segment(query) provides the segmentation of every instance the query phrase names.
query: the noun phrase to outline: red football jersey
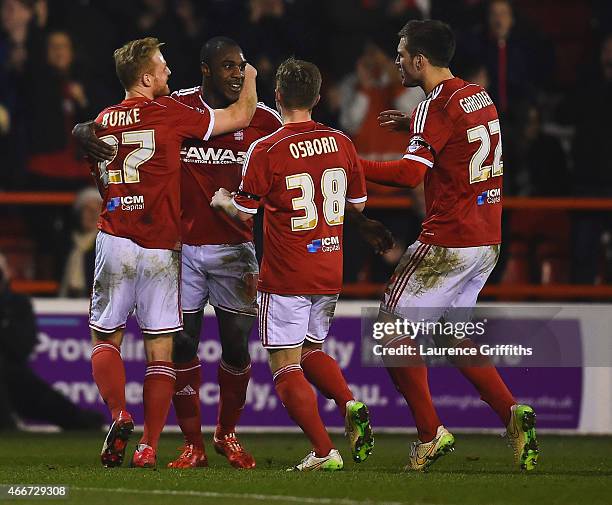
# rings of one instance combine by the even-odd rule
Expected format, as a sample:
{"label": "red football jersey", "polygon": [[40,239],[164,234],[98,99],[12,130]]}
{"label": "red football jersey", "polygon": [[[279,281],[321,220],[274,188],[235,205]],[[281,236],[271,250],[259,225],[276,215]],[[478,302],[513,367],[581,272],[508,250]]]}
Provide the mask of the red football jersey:
{"label": "red football jersey", "polygon": [[128,238],[145,248],[168,249],[179,249],[181,242],[180,215],[180,146],[184,139],[192,137],[208,139],[214,127],[214,111],[206,107],[197,110],[182,104],[170,97],[160,97],[154,100],[141,97],[124,100],[120,104],[104,109],[95,120],[107,128],[96,133],[104,141],[119,148],[113,161],[97,166],[101,172],[107,171],[108,186],[98,224],[99,229],[110,234]]}
{"label": "red football jersey", "polygon": [[411,138],[404,157],[430,166],[425,175],[424,184],[426,207],[426,215],[419,240],[428,244],[449,247],[468,247],[501,243],[502,182],[503,166],[500,124],[496,108],[486,91],[481,87],[458,78],[442,81],[414,111],[411,120]]}
{"label": "red football jersey", "polygon": [[260,199],[265,206],[264,223],[264,252],[258,286],[260,291],[282,294],[334,294],[340,291],[342,284],[342,241],[345,201],[360,203],[367,199],[363,172],[351,140],[341,132],[312,121],[287,124],[274,133],[255,142],[247,152],[240,190],[234,199],[234,205],[241,211],[256,214]]}
{"label": "red football jersey", "polygon": [[[232,219],[224,213],[216,211],[209,206],[215,191],[222,187],[235,192],[240,184],[242,176],[242,166],[246,152],[253,142],[279,129],[282,125],[279,113],[259,102],[249,127],[235,132],[216,136],[205,142],[194,138],[184,140],[181,150],[181,200],[182,242],[191,245],[220,244],[237,244],[253,240],[252,220],[245,222],[239,222]],[[172,96],[183,103],[193,107],[202,107],[206,105],[202,99],[200,86],[175,92]]]}

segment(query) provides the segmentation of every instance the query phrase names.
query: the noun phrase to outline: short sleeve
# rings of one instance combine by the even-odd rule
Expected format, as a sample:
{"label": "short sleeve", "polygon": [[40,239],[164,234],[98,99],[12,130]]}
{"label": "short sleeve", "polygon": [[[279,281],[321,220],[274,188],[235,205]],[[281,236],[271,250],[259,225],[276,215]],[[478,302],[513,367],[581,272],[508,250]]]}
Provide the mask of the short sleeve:
{"label": "short sleeve", "polygon": [[213,130],[215,120],[214,111],[204,103],[204,108],[195,108],[179,102],[173,98],[167,98],[167,102],[174,130],[180,138],[194,138],[208,140]]}
{"label": "short sleeve", "polygon": [[411,136],[407,150],[404,158],[412,159],[414,161],[419,161],[432,168],[435,156],[442,150],[448,141],[452,132],[452,124],[445,110],[441,109],[438,104],[426,99],[418,105],[413,114],[411,121]]}
{"label": "short sleeve", "polygon": [[357,156],[355,150],[354,145],[349,140],[350,158],[352,165],[350,172],[348,175],[348,183],[347,187],[346,200],[351,203],[356,204],[365,202],[367,198],[366,184],[364,172],[362,165]]}
{"label": "short sleeve", "polygon": [[268,153],[256,141],[249,149],[246,154],[243,169],[243,175],[239,190],[235,196],[233,201],[236,208],[241,211],[252,214],[256,214],[258,209],[260,200],[268,194],[271,188],[272,180]]}

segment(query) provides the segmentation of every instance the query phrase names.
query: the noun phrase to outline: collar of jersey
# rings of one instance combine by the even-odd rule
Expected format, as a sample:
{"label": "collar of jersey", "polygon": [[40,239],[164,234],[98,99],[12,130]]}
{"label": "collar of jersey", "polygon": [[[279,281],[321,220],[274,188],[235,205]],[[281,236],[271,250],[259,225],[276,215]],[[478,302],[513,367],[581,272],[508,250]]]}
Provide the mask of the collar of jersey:
{"label": "collar of jersey", "polygon": [[316,129],[316,123],[313,119],[312,120],[294,123],[290,123],[283,125],[283,127],[289,129],[297,131],[308,131]]}
{"label": "collar of jersey", "polygon": [[150,101],[150,99],[146,97],[142,97],[138,96],[139,97],[134,97],[126,99],[125,99],[120,103],[124,104],[128,104],[146,101]]}

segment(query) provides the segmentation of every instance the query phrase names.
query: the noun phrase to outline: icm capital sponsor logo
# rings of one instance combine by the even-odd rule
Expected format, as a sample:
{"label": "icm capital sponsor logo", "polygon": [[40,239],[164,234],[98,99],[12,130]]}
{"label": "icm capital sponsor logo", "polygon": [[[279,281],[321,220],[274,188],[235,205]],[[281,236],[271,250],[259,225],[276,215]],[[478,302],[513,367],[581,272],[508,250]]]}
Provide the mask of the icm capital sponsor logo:
{"label": "icm capital sponsor logo", "polygon": [[144,210],[144,195],[130,195],[132,196],[114,197],[109,199],[107,203],[106,207],[109,212],[114,212],[118,207],[125,211]]}
{"label": "icm capital sponsor logo", "polygon": [[312,240],[307,246],[307,251],[310,253],[325,252],[340,251],[340,242],[338,236],[333,236],[331,237],[326,237]]}
{"label": "icm capital sponsor logo", "polygon": [[493,189],[486,190],[477,196],[477,205],[480,206],[486,204],[495,204],[501,202],[501,188],[495,188]]}

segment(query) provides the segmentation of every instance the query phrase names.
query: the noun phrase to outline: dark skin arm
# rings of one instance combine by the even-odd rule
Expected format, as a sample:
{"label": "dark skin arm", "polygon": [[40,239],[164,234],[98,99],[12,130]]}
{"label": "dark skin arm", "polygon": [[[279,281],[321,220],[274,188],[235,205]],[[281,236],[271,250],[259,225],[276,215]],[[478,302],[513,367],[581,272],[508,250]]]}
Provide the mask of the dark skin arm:
{"label": "dark skin arm", "polygon": [[363,240],[373,249],[376,254],[383,254],[394,246],[394,239],[392,234],[383,224],[378,221],[368,218],[360,212],[352,210],[350,206],[347,206],[345,215],[347,222],[350,222],[356,226]]}
{"label": "dark skin arm", "polygon": [[97,138],[94,132],[105,129],[93,120],[86,122],[76,124],[71,132],[77,142],[91,160],[96,162],[111,161],[115,153],[114,148],[108,144]]}

